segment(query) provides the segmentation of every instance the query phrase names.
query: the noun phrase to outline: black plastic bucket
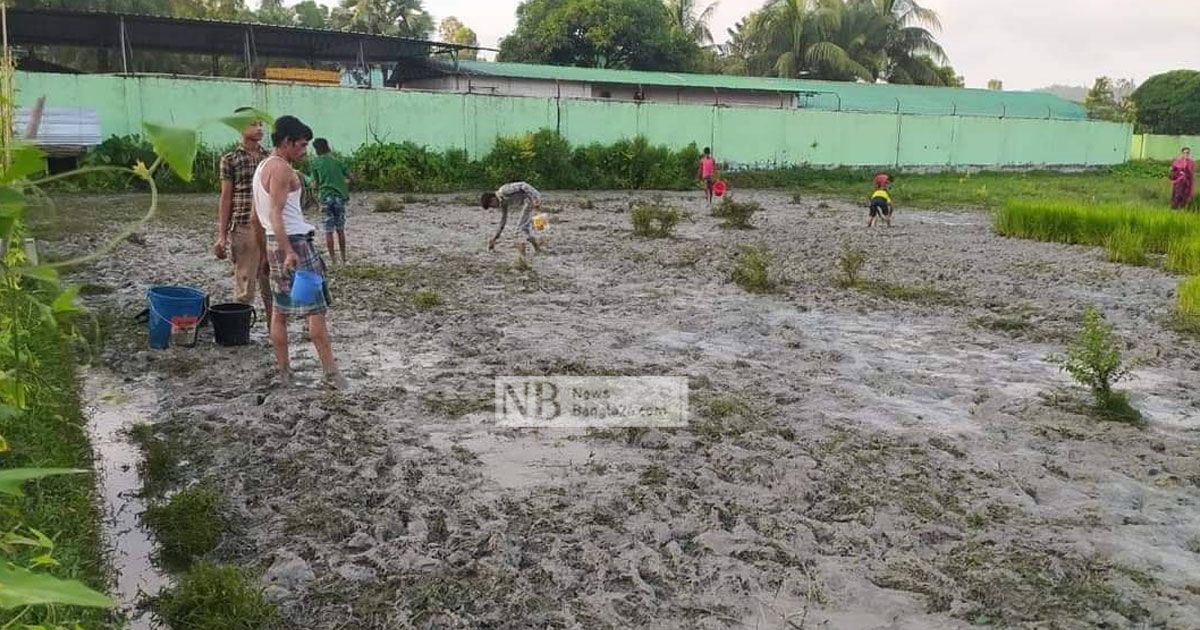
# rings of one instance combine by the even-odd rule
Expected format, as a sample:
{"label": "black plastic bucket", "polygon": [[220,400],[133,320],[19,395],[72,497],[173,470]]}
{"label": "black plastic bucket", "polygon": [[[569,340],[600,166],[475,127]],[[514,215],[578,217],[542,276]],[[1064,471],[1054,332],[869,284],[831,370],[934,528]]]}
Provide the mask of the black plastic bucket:
{"label": "black plastic bucket", "polygon": [[249,344],[250,329],[256,320],[256,314],[252,306],[239,303],[226,303],[212,306],[208,310],[209,318],[212,324],[216,343],[222,346],[240,346]]}

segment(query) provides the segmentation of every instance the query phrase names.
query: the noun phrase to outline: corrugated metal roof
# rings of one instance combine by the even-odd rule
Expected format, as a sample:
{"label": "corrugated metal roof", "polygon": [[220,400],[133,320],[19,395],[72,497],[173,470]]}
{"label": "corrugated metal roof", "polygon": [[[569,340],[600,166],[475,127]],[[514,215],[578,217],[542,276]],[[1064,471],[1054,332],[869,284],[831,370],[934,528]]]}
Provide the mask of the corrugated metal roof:
{"label": "corrugated metal roof", "polygon": [[875,112],[1027,118],[1085,119],[1087,111],[1081,106],[1048,93],[1018,92],[889,84],[876,84],[721,75],[635,71],[499,62],[459,61],[458,72],[465,74],[531,79],[740,91],[783,92],[805,95],[800,101],[802,107],[834,111]]}
{"label": "corrugated metal roof", "polygon": [[[39,146],[58,146],[79,147],[100,145],[101,141],[101,129],[98,112],[95,108],[77,107],[45,107],[42,116],[34,143]],[[24,138],[32,108],[19,108],[15,114],[15,135],[19,138]]]}

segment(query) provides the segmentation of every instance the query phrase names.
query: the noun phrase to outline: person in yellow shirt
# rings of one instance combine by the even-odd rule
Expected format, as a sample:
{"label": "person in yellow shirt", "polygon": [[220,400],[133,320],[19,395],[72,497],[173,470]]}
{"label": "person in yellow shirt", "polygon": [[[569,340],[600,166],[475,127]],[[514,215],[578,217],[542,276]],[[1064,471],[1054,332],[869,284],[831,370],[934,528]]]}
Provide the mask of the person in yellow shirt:
{"label": "person in yellow shirt", "polygon": [[888,175],[884,174],[878,174],[875,179],[875,189],[870,198],[868,228],[872,227],[877,217],[882,217],[887,226],[891,228],[891,218],[894,207],[888,189],[890,186],[890,179]]}

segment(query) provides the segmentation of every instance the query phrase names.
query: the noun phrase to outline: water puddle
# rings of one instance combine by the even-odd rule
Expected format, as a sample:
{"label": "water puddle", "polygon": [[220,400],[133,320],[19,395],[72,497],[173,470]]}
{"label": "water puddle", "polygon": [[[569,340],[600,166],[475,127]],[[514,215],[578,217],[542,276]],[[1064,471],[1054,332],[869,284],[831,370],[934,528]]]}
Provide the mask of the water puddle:
{"label": "water puddle", "polygon": [[140,484],[137,469],[140,453],[136,446],[129,441],[126,431],[131,426],[148,421],[157,403],[154,393],[143,387],[125,383],[111,373],[96,367],[85,372],[84,390],[89,432],[96,453],[101,495],[105,503],[103,533],[107,545],[112,551],[112,565],[117,574],[115,596],[129,620],[128,629],[133,630],[151,629],[157,621],[151,613],[137,610],[137,603],[143,596],[157,594],[170,580],[154,566],[151,560],[154,542],[150,534],[142,528],[138,518],[146,507],[138,495]]}

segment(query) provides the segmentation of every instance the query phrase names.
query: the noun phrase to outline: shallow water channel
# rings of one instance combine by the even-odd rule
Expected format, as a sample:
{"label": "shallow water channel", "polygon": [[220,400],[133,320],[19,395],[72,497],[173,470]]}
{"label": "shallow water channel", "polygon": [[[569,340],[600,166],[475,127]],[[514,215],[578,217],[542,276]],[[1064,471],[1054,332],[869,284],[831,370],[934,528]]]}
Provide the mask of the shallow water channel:
{"label": "shallow water channel", "polygon": [[133,630],[148,629],[156,626],[153,614],[137,608],[138,601],[145,596],[156,594],[169,583],[169,578],[155,567],[151,559],[154,549],[153,537],[142,526],[139,518],[146,506],[139,494],[141,484],[137,467],[141,454],[129,438],[128,428],[148,421],[157,403],[155,394],[146,387],[124,382],[106,369],[90,368],[85,375],[85,408],[88,415],[88,429],[96,452],[99,489],[98,493],[104,501],[103,533],[107,547],[111,550],[111,561],[116,577],[114,596],[129,620],[128,628]]}

